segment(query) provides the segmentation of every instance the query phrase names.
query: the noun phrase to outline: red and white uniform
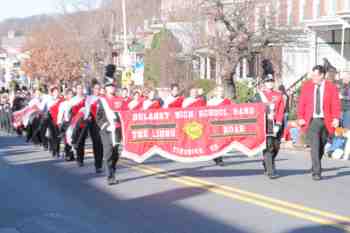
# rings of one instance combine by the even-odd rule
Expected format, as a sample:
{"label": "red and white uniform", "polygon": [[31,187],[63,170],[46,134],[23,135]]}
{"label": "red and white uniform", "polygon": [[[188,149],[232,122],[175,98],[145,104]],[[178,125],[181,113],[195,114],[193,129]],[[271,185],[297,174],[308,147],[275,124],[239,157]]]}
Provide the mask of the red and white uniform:
{"label": "red and white uniform", "polygon": [[206,104],[205,100],[201,97],[193,98],[194,97],[189,97],[185,99],[184,100],[182,104],[182,107],[185,108],[197,107],[201,107],[206,106]]}
{"label": "red and white uniform", "polygon": [[105,126],[109,125],[109,129],[108,127],[107,130],[112,132],[115,128],[119,128],[120,127],[120,123],[118,121],[116,112],[123,110],[123,98],[119,96],[108,97],[106,96],[100,98],[100,106],[98,106],[98,107],[103,109],[105,114],[105,119],[97,119],[97,121],[105,121],[103,122],[98,122],[98,125],[99,123],[101,129],[105,129]]}
{"label": "red and white uniform", "polygon": [[60,105],[58,114],[57,121],[58,125],[63,124],[61,123],[68,122],[70,120],[69,117],[69,112],[68,114],[69,106],[69,102],[68,100],[64,100]]}
{"label": "red and white uniform", "polygon": [[141,97],[140,97],[136,100],[133,99],[128,103],[127,108],[129,110],[142,110],[144,99]]}
{"label": "red and white uniform", "polygon": [[98,102],[100,98],[99,96],[98,96],[91,95],[86,97],[85,103],[84,118],[85,120],[89,118],[90,114],[94,119],[96,119],[96,115],[97,111]]}
{"label": "red and white uniform", "polygon": [[175,97],[171,95],[169,96],[165,99],[163,108],[181,108],[182,106],[182,104],[185,98],[184,96],[177,96]]}
{"label": "red and white uniform", "polygon": [[259,94],[261,101],[267,105],[272,106],[274,110],[273,119],[276,124],[282,125],[283,120],[284,118],[284,114],[285,106],[283,97],[281,93],[277,91],[271,90],[263,90],[265,91],[260,91]]}
{"label": "red and white uniform", "polygon": [[230,99],[226,98],[222,98],[214,97],[210,99],[207,102],[207,106],[225,106],[233,104],[233,103]]}
{"label": "red and white uniform", "polygon": [[161,104],[159,100],[157,99],[153,100],[147,99],[143,101],[143,104],[142,109],[144,110],[157,109],[161,108]]}
{"label": "red and white uniform", "polygon": [[81,109],[85,107],[86,96],[74,96],[69,102],[69,110],[71,113],[71,117],[73,117],[77,114],[78,114]]}
{"label": "red and white uniform", "polygon": [[50,101],[47,106],[48,106],[48,110],[52,119],[53,122],[57,127],[58,123],[58,115],[60,106],[64,100],[64,98],[60,97],[56,99]]}

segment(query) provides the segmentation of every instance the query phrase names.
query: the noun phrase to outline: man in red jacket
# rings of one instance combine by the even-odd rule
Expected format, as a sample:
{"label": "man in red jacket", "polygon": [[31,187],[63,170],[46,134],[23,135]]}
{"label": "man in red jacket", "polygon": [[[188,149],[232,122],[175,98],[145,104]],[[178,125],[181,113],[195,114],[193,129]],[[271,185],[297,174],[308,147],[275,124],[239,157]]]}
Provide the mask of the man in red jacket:
{"label": "man in red jacket", "polygon": [[341,108],[338,89],[330,80],[324,80],[326,71],[323,66],[317,65],[312,69],[311,80],[305,82],[301,90],[298,109],[298,123],[306,133],[311,147],[312,169],[312,178],[315,180],[321,180],[321,162],[324,152],[324,147],[327,141],[328,135],[334,133],[334,129],[339,126],[339,121],[341,112]]}

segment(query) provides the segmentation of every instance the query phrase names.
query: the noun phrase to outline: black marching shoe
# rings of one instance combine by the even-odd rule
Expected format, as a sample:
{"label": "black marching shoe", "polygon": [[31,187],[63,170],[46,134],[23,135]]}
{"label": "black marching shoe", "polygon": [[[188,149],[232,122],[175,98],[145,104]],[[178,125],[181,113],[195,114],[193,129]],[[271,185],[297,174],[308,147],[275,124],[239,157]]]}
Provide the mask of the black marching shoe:
{"label": "black marching shoe", "polygon": [[83,167],[84,165],[85,164],[81,161],[77,161],[79,160],[75,161],[77,162],[78,167]]}
{"label": "black marching shoe", "polygon": [[74,154],[71,150],[69,153],[68,151],[65,155],[65,161],[69,162],[74,161],[75,161]]}
{"label": "black marching shoe", "polygon": [[322,178],[322,176],[318,174],[313,174],[312,177],[313,180],[316,181],[320,181]]}
{"label": "black marching shoe", "polygon": [[268,176],[266,175],[268,175],[266,167],[264,160],[262,163],[264,170],[264,175]]}
{"label": "black marching shoe", "polygon": [[103,169],[101,168],[96,168],[96,174],[99,174],[103,173]]}
{"label": "black marching shoe", "polygon": [[272,173],[267,173],[268,178],[271,179],[276,179],[278,176],[275,170],[273,170]]}
{"label": "black marching shoe", "polygon": [[68,156],[68,158],[66,155],[65,160],[66,162],[70,162],[75,161],[75,158],[73,157]]}
{"label": "black marching shoe", "polygon": [[214,159],[216,165],[219,166],[223,167],[225,165],[223,161],[223,158],[221,157]]}
{"label": "black marching shoe", "polygon": [[112,186],[110,185],[115,185],[119,183],[119,181],[114,177],[116,176],[109,176],[107,179],[107,180],[108,185]]}

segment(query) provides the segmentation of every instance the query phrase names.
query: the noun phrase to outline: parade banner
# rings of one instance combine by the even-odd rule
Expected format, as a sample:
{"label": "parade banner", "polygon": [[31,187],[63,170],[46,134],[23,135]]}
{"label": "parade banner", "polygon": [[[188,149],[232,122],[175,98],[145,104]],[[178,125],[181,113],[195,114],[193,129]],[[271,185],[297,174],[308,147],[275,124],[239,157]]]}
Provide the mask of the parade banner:
{"label": "parade banner", "polygon": [[234,104],[229,106],[217,107],[211,107],[180,109],[166,109],[142,111],[126,111],[120,112],[123,132],[123,151],[122,156],[141,163],[152,156],[157,154],[163,157],[180,162],[188,162],[208,161],[224,155],[228,152],[233,150],[237,150],[248,156],[254,156],[263,151],[266,145],[265,108],[264,104]]}
{"label": "parade banner", "polygon": [[31,114],[33,114],[36,112],[40,111],[38,106],[36,105],[31,105],[33,106],[28,106],[18,111],[12,113],[12,121],[13,127],[17,129],[18,128],[22,126],[24,126],[26,127],[30,118]]}

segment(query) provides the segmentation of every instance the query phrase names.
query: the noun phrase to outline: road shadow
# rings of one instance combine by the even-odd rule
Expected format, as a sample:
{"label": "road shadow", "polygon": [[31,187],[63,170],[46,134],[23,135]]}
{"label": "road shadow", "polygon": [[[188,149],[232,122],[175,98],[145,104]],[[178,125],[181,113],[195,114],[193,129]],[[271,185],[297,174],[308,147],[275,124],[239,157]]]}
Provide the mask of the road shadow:
{"label": "road shadow", "polygon": [[[77,170],[57,160],[48,160],[46,161],[34,161],[33,163],[17,164],[8,163],[5,173],[11,176],[11,180],[14,184],[3,184],[1,193],[11,190],[11,195],[4,195],[0,204],[0,209],[6,213],[0,220],[0,227],[12,227],[17,229],[21,232],[69,232],[73,232],[96,233],[102,232],[107,233],[111,232],[133,233],[137,232],[148,233],[187,233],[191,232],[206,233],[218,232],[223,233],[252,233],[234,224],[234,218],[232,224],[223,221],[213,215],[205,214],[183,201],[201,196],[207,193],[205,189],[193,187],[170,187],[162,183],[159,187],[167,187],[166,190],[157,191],[150,181],[140,186],[141,182],[137,184],[124,183],[114,186],[106,186],[106,180],[98,176],[88,175],[85,170]],[[42,157],[43,153],[33,152],[33,157],[38,156]],[[132,193],[132,197],[123,195],[127,187],[127,193]],[[18,140],[13,139],[12,146],[17,144]],[[96,178],[100,180],[96,186]]]}
{"label": "road shadow", "polygon": [[314,226],[309,226],[297,228],[290,231],[284,233],[345,233],[348,231],[340,229],[330,225],[312,225]]}
{"label": "road shadow", "polygon": [[[311,169],[279,169],[278,172],[278,178],[281,178],[290,176],[294,176],[310,174],[310,175],[312,174]],[[341,167],[324,168],[322,169],[323,173],[327,172],[338,171],[342,169],[345,169],[349,167],[343,166],[339,166]],[[332,177],[335,178],[336,176]]]}

